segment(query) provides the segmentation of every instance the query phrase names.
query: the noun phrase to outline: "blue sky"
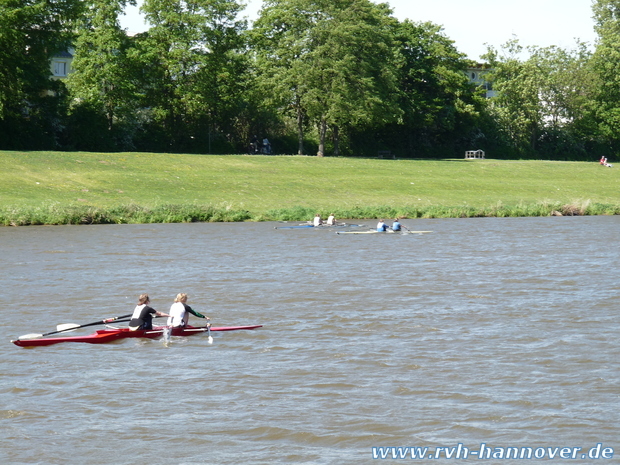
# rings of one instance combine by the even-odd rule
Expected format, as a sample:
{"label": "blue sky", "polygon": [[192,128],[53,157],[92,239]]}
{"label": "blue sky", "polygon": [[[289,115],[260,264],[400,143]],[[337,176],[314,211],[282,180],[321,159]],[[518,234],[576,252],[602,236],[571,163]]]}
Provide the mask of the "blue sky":
{"label": "blue sky", "polygon": [[[596,38],[593,27],[591,0],[432,0],[388,0],[389,5],[393,8],[395,16],[401,20],[408,19],[415,21],[429,21],[443,26],[445,35],[454,41],[456,48],[474,60],[478,60],[480,55],[486,52],[485,43],[498,48],[515,35],[523,46],[537,45],[543,47],[555,45],[565,48],[574,48],[576,38],[593,45]],[[131,31],[140,32],[146,29],[143,20],[138,13],[138,8],[129,7],[127,14],[121,21],[121,25]],[[263,0],[246,0],[246,16],[251,20],[256,18]]]}

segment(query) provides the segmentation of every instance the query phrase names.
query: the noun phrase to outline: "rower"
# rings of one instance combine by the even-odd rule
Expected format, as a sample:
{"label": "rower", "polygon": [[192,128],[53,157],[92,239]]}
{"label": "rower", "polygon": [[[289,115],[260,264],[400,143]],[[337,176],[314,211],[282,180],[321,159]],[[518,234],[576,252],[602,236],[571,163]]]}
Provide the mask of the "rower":
{"label": "rower", "polygon": [[139,297],[139,302],[135,308],[129,323],[129,329],[132,331],[139,330],[152,330],[152,323],[153,315],[160,317],[168,317],[171,315],[157,311],[149,306],[150,300],[148,294],[141,294]]}
{"label": "rower", "polygon": [[209,320],[209,318],[193,310],[190,306],[186,304],[188,297],[188,295],[184,293],[178,293],[170,309],[170,313],[167,324],[173,327],[183,327],[187,325],[190,313],[197,317]]}

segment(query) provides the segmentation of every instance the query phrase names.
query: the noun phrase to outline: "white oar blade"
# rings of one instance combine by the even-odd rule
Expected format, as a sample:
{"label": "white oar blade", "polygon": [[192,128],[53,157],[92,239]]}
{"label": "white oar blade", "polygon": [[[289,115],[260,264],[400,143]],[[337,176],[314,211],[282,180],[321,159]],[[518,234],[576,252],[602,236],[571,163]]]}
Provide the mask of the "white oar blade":
{"label": "white oar blade", "polygon": [[208,337],[208,343],[211,344],[213,343],[213,339],[211,335],[211,323],[207,323],[207,327]]}
{"label": "white oar blade", "polygon": [[57,325],[57,331],[68,331],[74,329],[76,329],[80,327],[80,325],[76,324],[59,324],[61,325]]}
{"label": "white oar blade", "polygon": [[163,340],[165,345],[167,345],[170,343],[171,335],[171,329],[170,327],[166,327],[163,331]]}
{"label": "white oar blade", "polygon": [[34,339],[39,338],[43,336],[43,334],[40,334],[33,333],[29,334],[23,335],[19,337],[18,336],[18,340]]}

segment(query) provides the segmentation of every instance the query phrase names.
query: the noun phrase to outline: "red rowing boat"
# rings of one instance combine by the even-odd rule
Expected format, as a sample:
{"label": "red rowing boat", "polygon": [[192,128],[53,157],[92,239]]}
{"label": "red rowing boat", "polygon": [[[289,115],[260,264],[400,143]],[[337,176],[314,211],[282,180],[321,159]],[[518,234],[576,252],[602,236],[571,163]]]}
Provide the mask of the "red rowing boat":
{"label": "red rowing boat", "polygon": [[[45,338],[19,339],[11,341],[16,345],[22,347],[29,347],[44,346],[66,342],[76,342],[96,344],[106,343],[125,338],[146,338],[155,339],[163,336],[166,326],[155,327],[151,330],[140,330],[132,331],[127,328],[119,328],[99,330],[89,335]],[[199,327],[188,326],[180,328],[172,328],[171,333],[172,336],[189,336],[209,332],[207,327]],[[253,325],[251,326],[211,327],[209,331],[223,331],[250,330],[262,327],[262,325]]]}

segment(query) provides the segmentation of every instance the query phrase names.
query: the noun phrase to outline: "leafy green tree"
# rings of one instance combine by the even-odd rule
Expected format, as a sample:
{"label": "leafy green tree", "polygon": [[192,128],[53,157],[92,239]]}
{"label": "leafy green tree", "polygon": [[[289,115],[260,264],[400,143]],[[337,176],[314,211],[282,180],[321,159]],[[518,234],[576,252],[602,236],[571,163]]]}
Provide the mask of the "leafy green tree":
{"label": "leafy green tree", "polygon": [[366,128],[380,126],[396,119],[399,114],[395,99],[396,82],[391,25],[396,22],[389,16],[390,10],[384,5],[376,5],[366,0],[331,0],[326,9],[329,18],[316,26],[312,39],[314,47],[307,56],[307,61],[310,65],[306,78],[305,106],[309,116],[317,122],[319,130],[319,146],[318,155],[324,154],[326,129],[332,127],[335,155],[339,155],[339,137],[340,129]]}
{"label": "leafy green tree", "polygon": [[212,127],[229,128],[234,124],[230,122],[235,104],[234,97],[243,84],[242,31],[246,28],[245,21],[236,19],[242,6],[234,0],[146,0],[141,8],[152,28],[138,40],[137,57],[141,62],[143,71],[142,86],[145,92],[144,105],[150,109],[150,117],[154,126],[163,128],[163,136],[172,150],[188,149],[192,139],[210,131]]}
{"label": "leafy green tree", "polygon": [[528,61],[533,63],[536,68],[540,70],[539,97],[543,113],[543,130],[536,149],[552,158],[582,158],[587,156],[587,147],[594,138],[597,131],[593,117],[592,108],[595,78],[591,64],[591,54],[586,43],[577,42],[575,49],[564,49],[554,46],[543,48],[534,47],[530,48],[531,55]]}
{"label": "leafy green tree", "polygon": [[513,149],[522,156],[544,153],[549,156],[574,157],[585,151],[584,130],[589,127],[589,107],[591,99],[591,72],[589,62],[590,56],[586,45],[578,42],[576,50],[567,50],[556,47],[528,47],[527,52],[530,56],[525,60],[521,58],[525,51],[516,38],[504,45],[501,53],[491,48],[485,57],[493,70],[488,74],[498,95],[490,101],[490,111],[505,133]]}
{"label": "leafy green tree", "polygon": [[304,134],[307,122],[306,112],[302,104],[303,90],[300,77],[307,71],[301,59],[308,51],[309,34],[316,19],[314,18],[315,10],[307,0],[266,0],[258,18],[251,31],[253,42],[253,49],[257,57],[256,64],[258,75],[258,92],[262,95],[265,102],[279,109],[283,114],[292,116],[296,122],[296,128],[298,136],[298,154],[304,154]]}
{"label": "leafy green tree", "polygon": [[443,32],[441,27],[432,23],[414,23],[408,20],[398,24],[395,33],[398,56],[398,104],[403,113],[400,123],[391,128],[391,140],[386,140],[383,144],[394,147],[401,145],[396,141],[403,140],[406,144],[402,150],[410,156],[424,153],[426,147],[432,147],[434,151],[466,133],[471,129],[483,105],[482,101],[471,89],[464,73],[469,64],[464,55],[457,50],[453,42]]}
{"label": "leafy green tree", "polygon": [[596,77],[595,111],[601,135],[609,141],[614,150],[620,150],[620,20],[620,0],[594,0],[593,9],[595,24],[595,31],[599,34],[593,59],[593,67]]}
{"label": "leafy green tree", "polygon": [[491,110],[508,136],[512,146],[516,150],[534,151],[536,147],[536,142],[542,130],[544,113],[539,96],[540,86],[544,78],[543,72],[531,61],[523,62],[520,57],[523,52],[523,47],[519,44],[518,39],[512,39],[503,46],[501,54],[491,47],[485,57],[493,70],[487,75],[493,82],[493,87],[497,94],[491,103]]}
{"label": "leafy green tree", "polygon": [[209,134],[225,137],[227,142],[242,146],[247,139],[242,122],[250,104],[250,93],[253,81],[253,74],[249,72],[250,62],[247,52],[246,22],[237,19],[241,6],[238,2],[213,2],[211,15],[204,33],[205,46],[207,51],[203,64],[196,76],[198,103],[196,114],[202,114],[200,127],[196,129],[196,133],[205,135],[204,126]]}
{"label": "leafy green tree", "polygon": [[384,4],[376,5],[367,0],[267,0],[253,31],[258,38],[257,43],[258,64],[264,88],[276,96],[271,98],[283,109],[291,111],[296,118],[299,137],[299,153],[303,151],[303,132],[306,119],[317,126],[319,141],[317,156],[324,156],[328,129],[331,129],[334,143],[334,154],[339,155],[340,131],[385,124],[399,115],[393,98],[396,80],[393,71],[392,24],[396,21],[390,16],[391,10]]}
{"label": "leafy green tree", "polygon": [[62,98],[62,84],[51,80],[50,59],[57,53],[66,49],[72,39],[75,22],[81,11],[81,3],[77,0],[66,0],[62,2],[51,0],[0,0],[0,130],[3,134],[0,138],[5,147],[32,147],[38,142],[53,145],[60,117],[59,99]]}
{"label": "leafy green tree", "polygon": [[104,147],[110,149],[112,132],[116,124],[125,121],[135,113],[137,108],[136,84],[128,54],[131,47],[131,40],[120,26],[119,16],[128,4],[135,4],[135,0],[91,0],[88,4],[87,14],[81,25],[75,46],[75,57],[73,63],[74,72],[69,76],[67,84],[74,101],[73,110],[82,120],[87,109],[95,111],[94,118],[98,112],[105,118],[108,134],[102,136]]}

